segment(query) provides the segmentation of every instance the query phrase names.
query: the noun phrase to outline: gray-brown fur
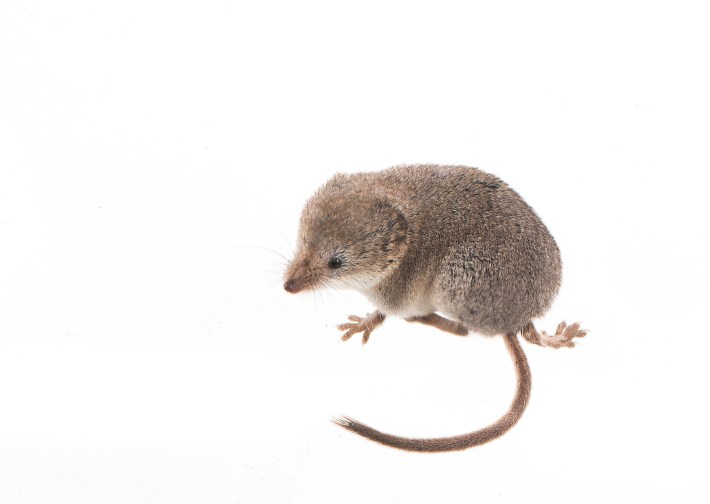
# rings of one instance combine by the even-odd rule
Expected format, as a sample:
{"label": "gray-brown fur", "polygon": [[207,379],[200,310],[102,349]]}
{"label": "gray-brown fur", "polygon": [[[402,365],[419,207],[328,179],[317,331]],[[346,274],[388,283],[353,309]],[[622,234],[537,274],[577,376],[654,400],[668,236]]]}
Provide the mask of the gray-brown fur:
{"label": "gray-brown fur", "polygon": [[285,290],[293,292],[325,286],[353,288],[363,292],[378,309],[366,318],[352,317],[351,322],[340,326],[346,339],[358,332],[364,332],[363,343],[388,314],[428,324],[459,335],[471,330],[486,335],[505,335],[509,350],[516,364],[519,386],[510,411],[493,426],[467,435],[450,438],[413,440],[385,434],[347,418],[338,419],[336,423],[373,440],[399,448],[420,451],[437,451],[462,449],[493,439],[512,426],[522,414],[530,388],[528,366],[515,336],[521,331],[528,341],[545,346],[573,346],[572,339],[586,334],[577,325],[560,326],[554,335],[537,334],[531,320],[544,314],[557,294],[562,276],[559,251],[551,235],[535,213],[518,194],[498,178],[474,168],[454,166],[400,166],[377,172],[335,176],[316,192],[304,208],[300,223],[297,252],[286,273]]}

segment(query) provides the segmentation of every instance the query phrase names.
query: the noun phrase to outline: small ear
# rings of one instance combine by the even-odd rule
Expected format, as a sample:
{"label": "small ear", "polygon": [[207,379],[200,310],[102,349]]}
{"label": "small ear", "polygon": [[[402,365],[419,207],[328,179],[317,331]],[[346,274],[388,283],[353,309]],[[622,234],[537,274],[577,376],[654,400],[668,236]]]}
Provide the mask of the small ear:
{"label": "small ear", "polygon": [[390,241],[399,244],[405,240],[408,228],[408,224],[406,219],[400,210],[390,203],[383,200],[379,200],[375,202],[375,216],[378,221],[383,223],[381,230],[390,238]]}

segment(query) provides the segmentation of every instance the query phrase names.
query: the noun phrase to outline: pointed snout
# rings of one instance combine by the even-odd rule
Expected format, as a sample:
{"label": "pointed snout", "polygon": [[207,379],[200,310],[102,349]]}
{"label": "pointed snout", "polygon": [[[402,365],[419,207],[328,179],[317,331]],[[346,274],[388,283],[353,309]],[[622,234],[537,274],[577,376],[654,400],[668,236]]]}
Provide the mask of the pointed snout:
{"label": "pointed snout", "polygon": [[290,263],[284,276],[284,287],[285,291],[295,294],[304,290],[311,289],[317,282],[317,274],[310,266],[310,262],[299,257],[297,257]]}
{"label": "pointed snout", "polygon": [[297,293],[303,290],[312,288],[313,281],[309,277],[297,276],[288,276],[284,284],[284,288],[287,292],[292,293]]}
{"label": "pointed snout", "polygon": [[284,288],[287,292],[292,293],[297,293],[299,289],[296,282],[292,279],[288,279],[284,284]]}

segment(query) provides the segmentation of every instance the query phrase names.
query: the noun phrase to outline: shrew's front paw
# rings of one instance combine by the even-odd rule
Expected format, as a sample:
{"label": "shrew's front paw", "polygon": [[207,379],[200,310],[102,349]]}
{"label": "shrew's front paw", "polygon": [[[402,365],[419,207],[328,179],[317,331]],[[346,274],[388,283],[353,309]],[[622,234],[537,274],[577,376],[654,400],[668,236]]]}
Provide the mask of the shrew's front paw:
{"label": "shrew's front paw", "polygon": [[341,338],[342,341],[346,341],[351,338],[354,334],[362,332],[363,333],[362,342],[363,345],[368,342],[371,332],[384,321],[385,317],[382,313],[376,311],[376,312],[369,314],[364,318],[352,315],[347,318],[352,322],[342,324],[337,326],[337,330],[345,331]]}

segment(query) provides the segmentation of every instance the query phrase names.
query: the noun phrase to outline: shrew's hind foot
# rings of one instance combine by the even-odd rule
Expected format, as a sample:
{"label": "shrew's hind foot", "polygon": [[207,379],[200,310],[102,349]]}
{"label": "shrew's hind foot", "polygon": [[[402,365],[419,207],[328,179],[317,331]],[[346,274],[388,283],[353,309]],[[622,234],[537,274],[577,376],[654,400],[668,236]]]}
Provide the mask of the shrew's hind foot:
{"label": "shrew's hind foot", "polygon": [[435,313],[432,313],[424,316],[413,317],[406,319],[408,321],[421,323],[434,326],[443,331],[455,334],[460,336],[464,336],[468,334],[468,329],[462,324],[443,317]]}
{"label": "shrew's hind foot", "polygon": [[385,315],[376,311],[376,312],[369,314],[364,318],[352,315],[347,318],[352,322],[342,324],[337,326],[337,329],[345,332],[341,337],[341,341],[346,341],[351,338],[354,334],[362,332],[363,333],[362,342],[363,345],[368,342],[371,332],[384,321]]}
{"label": "shrew's hind foot", "polygon": [[585,336],[588,331],[580,328],[580,323],[575,323],[569,326],[563,321],[557,327],[555,333],[549,335],[544,331],[538,332],[531,321],[522,328],[521,334],[525,339],[531,343],[546,347],[559,348],[564,346],[571,348],[575,346],[574,338],[580,338]]}

